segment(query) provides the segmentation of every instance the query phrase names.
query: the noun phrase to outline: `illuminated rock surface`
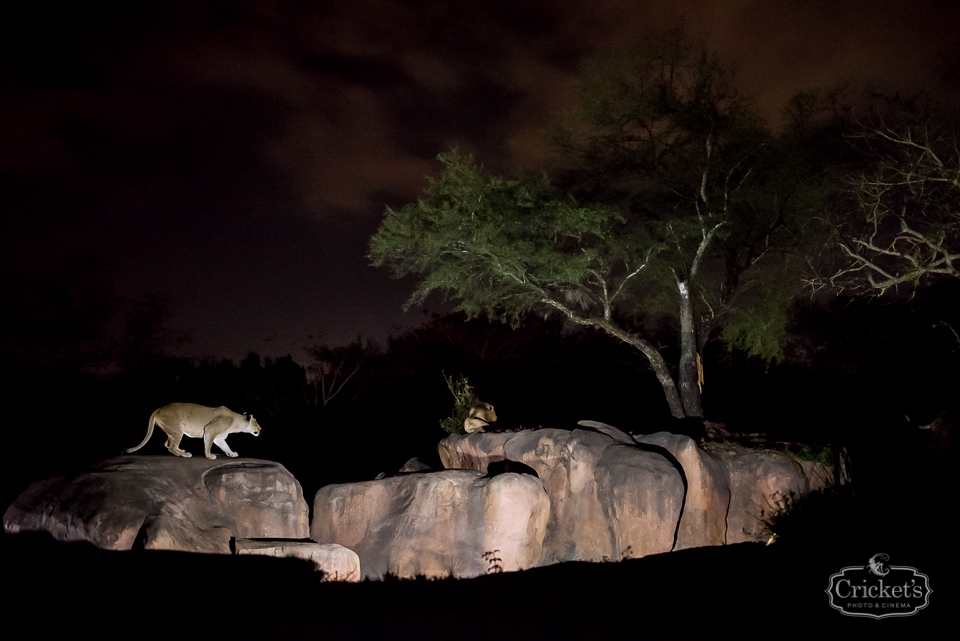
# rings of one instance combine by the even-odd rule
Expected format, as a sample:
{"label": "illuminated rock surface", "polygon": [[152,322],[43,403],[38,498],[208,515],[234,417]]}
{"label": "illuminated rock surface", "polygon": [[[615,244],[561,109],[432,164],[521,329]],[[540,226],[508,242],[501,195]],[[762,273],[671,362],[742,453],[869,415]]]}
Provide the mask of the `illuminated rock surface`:
{"label": "illuminated rock surface", "polygon": [[539,480],[530,475],[506,473],[488,479],[474,471],[440,471],[427,473],[417,473],[358,483],[330,485],[320,489],[315,498],[311,538],[320,542],[342,544],[359,554],[363,578],[381,579],[388,574],[405,578],[417,576],[468,578],[498,571],[512,571],[531,567],[539,560],[549,509],[549,501]]}
{"label": "illuminated rock surface", "polygon": [[638,443],[663,447],[675,457],[683,468],[687,481],[687,495],[676,549],[682,549],[729,543],[726,521],[731,496],[727,472],[719,461],[701,447],[691,437],[665,432],[635,437]]}
{"label": "illuminated rock surface", "polygon": [[253,554],[277,557],[306,559],[313,562],[316,568],[324,573],[324,581],[335,581],[358,582],[361,578],[359,557],[354,551],[337,544],[320,544],[312,541],[257,539],[235,539],[234,544],[235,553],[240,555]]}
{"label": "illuminated rock surface", "polygon": [[60,541],[88,540],[103,549],[126,550],[135,547],[230,554],[230,537],[300,539],[308,537],[308,508],[299,483],[282,465],[269,461],[245,458],[208,460],[197,456],[189,459],[165,456],[122,456],[103,461],[73,476],[52,478],[33,484],[11,504],[4,515],[4,528],[7,533],[26,531],[47,531]]}
{"label": "illuminated rock surface", "polygon": [[710,456],[720,462],[729,480],[730,506],[727,521],[726,543],[735,543],[764,540],[770,536],[765,523],[780,511],[792,500],[832,485],[834,477],[831,466],[795,459],[780,451],[748,447],[732,443],[707,443],[706,449]]}
{"label": "illuminated rock surface", "polygon": [[453,435],[440,442],[440,458],[446,467],[460,466],[485,471],[489,463],[505,458],[528,465],[536,470],[550,499],[550,514],[539,565],[581,560],[598,561],[637,557],[671,551],[683,498],[683,479],[670,461],[659,454],[621,443],[606,435],[586,430],[543,429],[509,433],[484,433],[465,436]]}
{"label": "illuminated rock surface", "polygon": [[833,484],[831,467],[795,459],[782,452],[723,443],[709,443],[703,449],[690,437],[662,432],[633,438],[614,427],[586,420],[580,424],[595,430],[535,430],[512,433],[490,433],[450,436],[439,443],[440,457],[446,467],[485,470],[490,463],[506,458],[525,463],[537,471],[550,499],[551,510],[539,565],[572,560],[614,560],[670,551],[683,497],[683,480],[672,461],[681,465],[688,486],[675,549],[763,540],[766,536],[764,520],[783,507],[789,496],[798,497]]}

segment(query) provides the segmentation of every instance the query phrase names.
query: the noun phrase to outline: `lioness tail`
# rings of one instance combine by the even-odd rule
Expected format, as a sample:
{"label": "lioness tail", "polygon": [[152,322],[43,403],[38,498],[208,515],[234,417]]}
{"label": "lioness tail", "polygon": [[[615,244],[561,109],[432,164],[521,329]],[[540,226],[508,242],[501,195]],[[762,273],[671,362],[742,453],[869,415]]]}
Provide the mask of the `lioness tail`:
{"label": "lioness tail", "polygon": [[145,437],[141,443],[134,447],[123,450],[123,454],[129,454],[142,448],[150,439],[154,430],[154,427],[156,423],[156,417],[160,409],[157,409],[152,413],[148,422],[148,429]]}

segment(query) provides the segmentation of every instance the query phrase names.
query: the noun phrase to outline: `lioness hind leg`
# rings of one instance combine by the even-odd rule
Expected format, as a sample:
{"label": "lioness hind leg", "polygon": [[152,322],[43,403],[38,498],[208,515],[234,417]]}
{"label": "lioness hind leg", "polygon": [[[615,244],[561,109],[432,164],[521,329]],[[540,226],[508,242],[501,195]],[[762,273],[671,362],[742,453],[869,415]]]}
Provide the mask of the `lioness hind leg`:
{"label": "lioness hind leg", "polygon": [[182,431],[178,430],[174,433],[169,435],[166,444],[167,449],[174,455],[187,458],[192,457],[192,454],[180,448],[179,445],[183,435]]}

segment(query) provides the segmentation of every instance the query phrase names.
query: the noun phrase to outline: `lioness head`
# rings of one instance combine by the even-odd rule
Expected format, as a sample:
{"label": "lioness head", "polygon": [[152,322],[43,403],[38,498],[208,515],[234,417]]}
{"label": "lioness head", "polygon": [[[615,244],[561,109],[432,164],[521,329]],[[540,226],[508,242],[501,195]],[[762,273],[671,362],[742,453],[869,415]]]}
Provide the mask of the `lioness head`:
{"label": "lioness head", "polygon": [[246,425],[244,431],[252,434],[256,436],[259,436],[261,428],[256,419],[252,415],[244,413],[244,421]]}
{"label": "lioness head", "polygon": [[479,418],[489,423],[493,423],[497,421],[497,416],[493,405],[486,402],[479,402],[470,409],[469,416]]}

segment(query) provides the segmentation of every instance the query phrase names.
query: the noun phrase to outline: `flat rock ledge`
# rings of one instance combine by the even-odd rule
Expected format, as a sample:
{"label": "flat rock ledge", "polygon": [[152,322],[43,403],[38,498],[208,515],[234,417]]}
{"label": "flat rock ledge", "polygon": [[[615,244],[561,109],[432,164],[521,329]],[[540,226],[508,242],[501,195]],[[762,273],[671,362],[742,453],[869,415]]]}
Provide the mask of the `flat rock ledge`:
{"label": "flat rock ledge", "polygon": [[323,573],[323,581],[360,582],[361,576],[359,556],[351,550],[339,544],[322,544],[312,541],[277,539],[235,539],[233,543],[235,553],[239,555],[253,554],[277,557],[288,557],[304,559],[313,562],[317,570]]}
{"label": "flat rock ledge", "polygon": [[60,541],[88,541],[103,549],[118,550],[140,548],[230,554],[230,539],[266,538],[287,539],[306,539],[309,535],[309,508],[299,483],[285,467],[275,462],[251,458],[215,459],[133,455],[108,459],[74,475],[52,478],[34,483],[10,505],[3,517],[5,532],[47,531]]}

